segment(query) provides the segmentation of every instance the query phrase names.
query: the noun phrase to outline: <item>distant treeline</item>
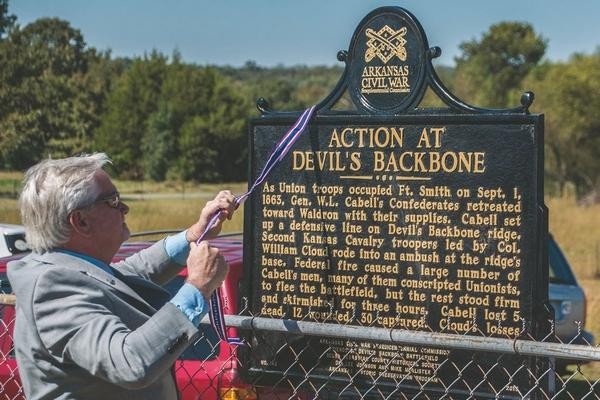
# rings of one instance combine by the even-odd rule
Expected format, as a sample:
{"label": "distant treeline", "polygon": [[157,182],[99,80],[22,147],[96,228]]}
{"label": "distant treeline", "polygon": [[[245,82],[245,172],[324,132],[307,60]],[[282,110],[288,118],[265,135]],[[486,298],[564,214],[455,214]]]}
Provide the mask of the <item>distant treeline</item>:
{"label": "distant treeline", "polygon": [[[155,51],[138,58],[117,58],[87,45],[81,32],[62,19],[43,18],[21,27],[15,15],[8,14],[8,0],[0,0],[0,169],[23,170],[46,156],[59,157],[85,152],[104,151],[114,160],[113,173],[124,178],[161,180],[238,181],[247,179],[247,118],[258,115],[255,104],[257,97],[266,97],[275,110],[300,110],[321,100],[333,89],[343,71],[342,66],[301,66],[264,68],[251,61],[240,67],[198,65],[185,62],[176,50],[168,56]],[[600,51],[590,55],[574,54],[568,62],[554,64],[544,59],[547,41],[527,23],[503,22],[492,26],[480,38],[462,43],[455,68],[437,66],[437,71],[446,85],[460,98],[474,105],[488,107],[510,107],[518,105],[521,94],[528,89],[537,94],[531,112],[542,112],[546,115],[545,131],[546,181],[548,189],[560,192],[570,183],[580,196],[600,189]],[[427,93],[422,106],[444,106],[432,93]]]}

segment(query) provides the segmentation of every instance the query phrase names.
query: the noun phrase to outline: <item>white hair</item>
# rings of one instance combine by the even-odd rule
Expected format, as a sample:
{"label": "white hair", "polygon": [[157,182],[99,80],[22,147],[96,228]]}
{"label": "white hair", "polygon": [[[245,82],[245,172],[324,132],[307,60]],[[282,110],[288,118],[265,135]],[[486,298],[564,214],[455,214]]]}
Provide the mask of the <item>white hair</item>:
{"label": "white hair", "polygon": [[100,193],[100,188],[94,178],[95,173],[107,163],[111,162],[106,153],[97,153],[90,155],[84,155],[55,160],[51,159],[44,160],[30,168],[25,175],[23,187],[19,200],[22,222],[25,228],[28,245],[35,252],[44,253],[67,242],[70,234],[69,214],[75,210],[90,206]]}

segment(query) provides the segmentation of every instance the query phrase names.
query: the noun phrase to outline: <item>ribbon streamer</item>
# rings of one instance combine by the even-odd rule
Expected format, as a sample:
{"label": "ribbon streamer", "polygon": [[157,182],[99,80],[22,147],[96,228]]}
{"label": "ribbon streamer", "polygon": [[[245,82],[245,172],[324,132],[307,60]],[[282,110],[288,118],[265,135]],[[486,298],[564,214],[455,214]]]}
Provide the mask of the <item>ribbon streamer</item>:
{"label": "ribbon streamer", "polygon": [[[235,204],[236,208],[246,200],[255,189],[261,185],[272,170],[287,154],[299,137],[307,128],[310,120],[314,113],[316,106],[312,106],[303,112],[294,124],[278,142],[259,175],[246,193],[235,197]],[[230,338],[227,333],[224,318],[221,295],[221,288],[219,288],[210,296],[209,317],[212,325],[220,339],[235,345],[246,345],[240,338],[234,337]],[[197,241],[197,244],[203,240],[222,214],[220,209],[210,220],[206,228]]]}

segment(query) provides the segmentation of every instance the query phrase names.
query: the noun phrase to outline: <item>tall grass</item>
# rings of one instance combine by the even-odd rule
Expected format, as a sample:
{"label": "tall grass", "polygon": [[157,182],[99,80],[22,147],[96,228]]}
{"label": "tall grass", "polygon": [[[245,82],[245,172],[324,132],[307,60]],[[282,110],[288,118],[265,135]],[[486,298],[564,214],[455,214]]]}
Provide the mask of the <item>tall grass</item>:
{"label": "tall grass", "polygon": [[17,205],[17,200],[13,198],[0,198],[0,223],[5,223],[20,224],[21,221]]}
{"label": "tall grass", "polygon": [[0,171],[0,195],[5,196],[16,197],[20,190],[21,183],[23,176],[22,172],[6,171]]}
{"label": "tall grass", "polygon": [[[171,193],[171,197],[164,199],[152,199],[151,194],[147,194],[146,199],[128,199],[125,194],[126,201],[131,209],[126,219],[131,232],[137,232],[162,229],[177,229],[186,228],[197,220],[201,210],[207,201],[211,200],[220,190],[229,190],[235,194],[242,194],[248,186],[244,183],[236,183],[234,184],[215,184],[189,185],[188,192],[169,191],[160,193]],[[241,232],[243,228],[243,206],[234,213],[233,219],[224,223],[222,232]],[[116,181],[115,184],[122,193],[130,192],[131,186],[126,182]],[[150,192],[154,192],[159,188],[155,187]]]}
{"label": "tall grass", "polygon": [[587,207],[578,206],[572,196],[562,198],[551,198],[546,201],[549,211],[549,229],[568,259],[578,278],[583,279],[600,278],[600,204]]}
{"label": "tall grass", "polygon": [[[173,229],[179,229],[186,228],[198,220],[200,211],[207,200],[189,199],[185,200],[179,199],[162,199],[160,200],[142,200],[126,201],[130,208],[130,213],[127,215],[126,220],[131,232],[139,232],[152,230]],[[224,221],[222,233],[243,231],[243,206],[234,213],[232,220]]]}

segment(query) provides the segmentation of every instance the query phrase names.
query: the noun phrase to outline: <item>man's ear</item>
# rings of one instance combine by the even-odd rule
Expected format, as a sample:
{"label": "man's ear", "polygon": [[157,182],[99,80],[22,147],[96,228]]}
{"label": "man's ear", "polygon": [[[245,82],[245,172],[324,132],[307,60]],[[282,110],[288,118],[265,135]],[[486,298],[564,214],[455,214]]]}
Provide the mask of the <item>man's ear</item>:
{"label": "man's ear", "polygon": [[81,236],[88,237],[91,235],[91,226],[90,221],[87,217],[86,213],[80,210],[76,210],[69,215],[69,222],[74,232]]}

